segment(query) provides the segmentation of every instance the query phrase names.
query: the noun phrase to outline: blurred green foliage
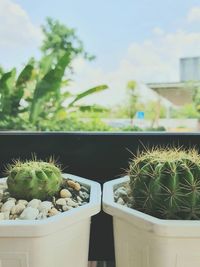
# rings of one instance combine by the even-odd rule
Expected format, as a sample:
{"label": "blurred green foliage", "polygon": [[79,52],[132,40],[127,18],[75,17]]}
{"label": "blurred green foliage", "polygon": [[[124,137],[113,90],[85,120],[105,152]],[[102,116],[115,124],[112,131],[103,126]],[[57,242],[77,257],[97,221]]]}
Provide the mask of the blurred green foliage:
{"label": "blurred green foliage", "polygon": [[[0,130],[18,130],[41,131],[142,131],[143,129],[132,123],[137,111],[144,111],[146,120],[151,120],[151,127],[143,130],[150,131],[164,131],[165,127],[158,127],[158,119],[165,118],[167,113],[166,108],[162,105],[160,100],[146,103],[140,103],[137,84],[134,80],[129,81],[126,86],[127,99],[124,103],[113,108],[106,108],[99,105],[83,105],[81,100],[89,96],[107,90],[108,86],[103,84],[89,88],[77,94],[69,91],[68,87],[72,78],[73,73],[72,66],[73,60],[81,56],[87,60],[93,60],[94,56],[85,51],[84,45],[78,36],[75,29],[70,28],[56,20],[51,18],[47,18],[45,25],[41,25],[44,37],[41,47],[41,57],[38,61],[32,57],[20,72],[14,68],[9,71],[5,71],[0,65]],[[170,116],[174,118],[200,118],[200,87],[196,86],[193,95],[193,103],[180,108],[171,110]],[[112,127],[101,119],[101,118],[128,118],[132,121],[129,126],[118,128]]]}
{"label": "blurred green foliage", "polygon": [[190,119],[194,119],[199,118],[199,114],[195,105],[195,103],[188,103],[190,104],[185,104],[185,105],[179,108],[173,109],[171,109],[170,114],[171,118],[183,119],[185,118]]}
{"label": "blurred green foliage", "polygon": [[43,62],[45,62],[47,58],[51,63],[52,64],[59,60],[63,55],[63,54],[68,53],[70,60],[69,65],[70,70],[71,68],[71,63],[73,59],[79,56],[83,56],[83,57],[88,60],[92,60],[96,57],[92,55],[91,55],[86,51],[85,50],[83,43],[78,36],[75,29],[67,27],[67,26],[54,19],[50,17],[47,17],[46,22],[42,27],[42,31],[44,36],[44,39],[42,44],[41,49],[43,56]]}
{"label": "blurred green foliage", "polygon": [[104,110],[104,107],[93,105],[81,105],[80,100],[92,94],[100,92],[107,89],[107,85],[101,85],[90,88],[77,94],[70,93],[67,88],[70,82],[70,78],[65,79],[72,74],[69,70],[71,70],[71,63],[76,57],[82,55],[87,59],[92,59],[84,49],[83,44],[77,36],[75,30],[69,28],[57,21],[47,17],[46,25],[42,26],[44,37],[43,43],[41,48],[42,52],[41,60],[37,61],[32,57],[18,76],[15,67],[8,72],[4,72],[3,68],[0,68],[0,130],[39,130],[43,131],[92,130],[109,130],[110,128],[97,117],[90,120],[83,121],[80,115],[81,113],[90,112],[96,113]]}
{"label": "blurred green foliage", "polygon": [[133,125],[133,118],[135,117],[137,110],[138,95],[137,90],[137,85],[136,81],[132,80],[128,82],[127,85],[126,92],[127,90],[128,102],[127,109],[129,117],[131,120],[131,125]]}
{"label": "blurred green foliage", "polygon": [[199,85],[195,87],[193,93],[193,100],[195,109],[198,115],[198,118],[200,118],[200,85],[198,84]]}
{"label": "blurred green foliage", "polygon": [[121,130],[127,132],[137,131],[135,132],[139,131],[143,131],[143,129],[138,126],[133,126],[129,125],[129,126],[122,127]]}

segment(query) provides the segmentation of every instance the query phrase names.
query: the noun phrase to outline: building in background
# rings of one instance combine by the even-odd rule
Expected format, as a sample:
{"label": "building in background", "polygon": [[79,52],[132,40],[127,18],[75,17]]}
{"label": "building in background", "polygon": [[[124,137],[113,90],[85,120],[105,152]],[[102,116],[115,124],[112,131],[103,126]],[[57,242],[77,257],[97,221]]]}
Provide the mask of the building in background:
{"label": "building in background", "polygon": [[171,83],[166,82],[160,83],[148,83],[147,86],[156,92],[163,97],[167,99],[172,103],[177,106],[181,106],[192,102],[193,92],[194,88],[200,85],[200,57],[189,57],[187,58],[182,58],[181,57],[179,67],[180,65],[179,73],[180,71],[180,81]]}
{"label": "building in background", "polygon": [[180,80],[181,82],[194,81],[200,81],[200,57],[191,57],[187,58],[181,58],[180,61]]}

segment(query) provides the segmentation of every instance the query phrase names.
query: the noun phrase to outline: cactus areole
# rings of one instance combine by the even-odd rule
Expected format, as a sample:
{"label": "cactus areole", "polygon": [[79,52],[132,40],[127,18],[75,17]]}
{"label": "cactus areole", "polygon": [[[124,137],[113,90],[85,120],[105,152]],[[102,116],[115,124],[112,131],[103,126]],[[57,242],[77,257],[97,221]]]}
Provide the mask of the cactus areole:
{"label": "cactus areole", "polygon": [[52,162],[48,162],[38,161],[33,160],[31,161],[22,162],[17,160],[14,164],[8,166],[8,176],[7,180],[8,190],[11,196],[15,197],[17,199],[23,199],[30,200],[36,198],[42,200],[44,200],[56,194],[59,190],[60,186],[62,182],[62,177],[60,169]]}
{"label": "cactus areole", "polygon": [[131,192],[133,200],[133,208],[150,215],[163,219],[200,220],[200,156],[196,150],[170,149],[172,148],[163,149],[159,148],[146,151],[140,154],[131,161],[129,171]]}

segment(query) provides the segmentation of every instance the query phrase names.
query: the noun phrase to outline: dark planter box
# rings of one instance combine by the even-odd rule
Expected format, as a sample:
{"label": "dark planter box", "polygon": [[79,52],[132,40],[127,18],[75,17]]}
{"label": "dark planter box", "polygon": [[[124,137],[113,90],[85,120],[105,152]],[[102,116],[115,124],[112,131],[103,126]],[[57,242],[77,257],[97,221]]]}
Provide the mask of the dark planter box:
{"label": "dark planter box", "polygon": [[[187,147],[186,148],[195,146],[199,151],[200,138],[200,134],[196,133],[106,133],[65,133],[51,132],[47,133],[17,132],[0,132],[0,167],[1,177],[4,176],[5,165],[13,159],[26,159],[31,158],[34,152],[40,159],[45,159],[52,155],[61,163],[64,170],[66,172],[82,176],[96,181],[102,184],[107,181],[123,175],[128,166],[128,160],[132,157],[131,152],[136,153],[138,149],[143,150],[147,147],[151,147],[157,145],[163,146],[164,145],[170,146],[171,145]],[[112,229],[112,221],[111,217],[102,212],[93,218],[92,222],[91,233],[90,251],[89,260],[114,260],[113,236]]]}

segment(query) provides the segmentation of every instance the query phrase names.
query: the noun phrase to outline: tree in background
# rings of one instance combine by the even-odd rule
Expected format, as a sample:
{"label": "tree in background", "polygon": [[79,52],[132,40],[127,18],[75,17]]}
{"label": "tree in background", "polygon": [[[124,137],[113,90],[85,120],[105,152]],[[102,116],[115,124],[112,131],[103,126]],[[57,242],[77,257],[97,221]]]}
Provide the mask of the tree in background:
{"label": "tree in background", "polygon": [[[66,79],[65,74],[71,67],[71,63],[73,59],[81,54],[87,57],[82,43],[76,35],[74,30],[69,28],[50,18],[47,18],[47,27],[43,26],[44,35],[44,39],[42,47],[43,53],[41,60],[37,61],[32,57],[17,78],[15,69],[5,73],[2,71],[0,78],[0,128],[3,129],[52,130],[63,130],[67,129],[67,123],[70,123],[71,113],[84,110],[94,110],[98,107],[80,105],[78,101],[87,96],[104,90],[108,88],[106,85],[99,85],[86,90],[78,94],[74,94],[68,91],[67,88],[70,78]],[[70,99],[68,105],[63,106],[66,99]],[[72,130],[75,120],[75,116],[73,116]],[[82,124],[78,121],[77,129]],[[67,73],[69,78],[70,72]],[[62,90],[64,86],[66,90]]]}
{"label": "tree in background", "polygon": [[81,56],[88,60],[93,60],[95,57],[87,52],[85,50],[83,43],[79,38],[76,33],[76,29],[70,28],[56,20],[52,18],[48,17],[46,20],[46,24],[42,25],[42,29],[44,37],[41,49],[43,56],[42,61],[41,59],[41,64],[45,64],[45,62],[49,61],[51,65],[56,63],[63,55],[64,53],[68,53],[70,59],[69,66],[71,69],[71,61],[73,61],[76,57]]}
{"label": "tree in background", "polygon": [[198,118],[199,114],[197,110],[197,106],[196,108],[194,102],[191,103],[189,103],[177,108],[172,108],[170,112],[172,118],[189,119],[194,119]]}
{"label": "tree in background", "polygon": [[138,94],[136,90],[137,84],[135,81],[132,80],[127,83],[126,91],[127,89],[128,101],[128,111],[129,117],[131,120],[131,124],[133,127],[133,118],[135,117],[137,110]]}
{"label": "tree in background", "polygon": [[195,108],[199,115],[200,115],[200,86],[195,86],[197,87],[193,88],[193,100]]}
{"label": "tree in background", "polygon": [[162,105],[161,100],[159,97],[156,101],[152,101],[148,102],[145,108],[146,118],[151,120],[151,124],[150,128],[154,128],[159,126],[159,119],[161,118],[165,118],[166,116],[166,108]]}

